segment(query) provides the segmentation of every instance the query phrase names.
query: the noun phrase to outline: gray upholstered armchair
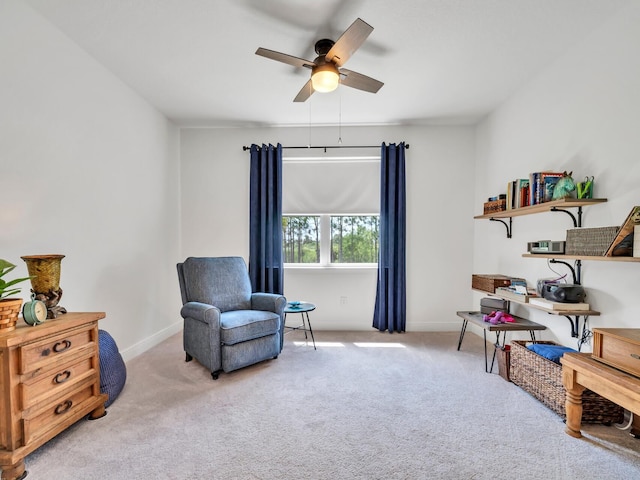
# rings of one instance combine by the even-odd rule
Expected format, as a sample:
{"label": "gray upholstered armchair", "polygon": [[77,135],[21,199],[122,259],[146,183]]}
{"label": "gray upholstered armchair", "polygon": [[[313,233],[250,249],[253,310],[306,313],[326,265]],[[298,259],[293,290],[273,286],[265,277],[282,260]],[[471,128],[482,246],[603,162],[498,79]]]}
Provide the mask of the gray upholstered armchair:
{"label": "gray upholstered armchair", "polygon": [[228,372],[272,358],[277,358],[283,347],[285,297],[281,295],[252,292],[246,264],[242,257],[213,257],[201,258],[190,257],[177,266],[183,305],[181,315],[184,319],[183,342],[187,362],[194,358],[211,372],[213,378],[217,380],[220,370]]}

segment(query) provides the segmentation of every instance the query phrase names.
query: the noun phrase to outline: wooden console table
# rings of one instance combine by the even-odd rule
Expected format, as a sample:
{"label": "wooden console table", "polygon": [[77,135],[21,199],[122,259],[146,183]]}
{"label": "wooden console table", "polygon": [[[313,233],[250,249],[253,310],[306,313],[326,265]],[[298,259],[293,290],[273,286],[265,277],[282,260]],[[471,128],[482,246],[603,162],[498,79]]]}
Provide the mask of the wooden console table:
{"label": "wooden console table", "polygon": [[636,415],[640,415],[640,379],[604,364],[594,359],[587,353],[565,353],[561,359],[563,384],[566,390],[566,433],[577,438],[581,438],[582,394],[586,388],[632,412]]}
{"label": "wooden console table", "polygon": [[535,342],[535,330],[545,330],[546,327],[526,319],[512,315],[515,321],[506,323],[492,324],[483,320],[483,314],[479,312],[469,311],[459,311],[455,313],[463,319],[457,350],[459,351],[467,328],[468,321],[479,327],[483,328],[484,340],[485,366],[485,372],[492,372],[496,354],[495,349],[494,350],[490,369],[488,363],[486,336],[486,331],[492,331],[496,333],[496,345],[500,345],[500,334],[503,333],[502,346],[504,346],[507,331],[529,331],[531,339]]}
{"label": "wooden console table", "polygon": [[14,331],[0,334],[0,466],[2,470],[2,480],[22,479],[26,477],[24,457],[60,433],[74,423],[88,415],[90,419],[99,418],[106,413],[104,405],[108,395],[100,393],[98,321],[106,316],[101,312],[88,313],[67,313],[36,326],[27,326],[21,318]]}

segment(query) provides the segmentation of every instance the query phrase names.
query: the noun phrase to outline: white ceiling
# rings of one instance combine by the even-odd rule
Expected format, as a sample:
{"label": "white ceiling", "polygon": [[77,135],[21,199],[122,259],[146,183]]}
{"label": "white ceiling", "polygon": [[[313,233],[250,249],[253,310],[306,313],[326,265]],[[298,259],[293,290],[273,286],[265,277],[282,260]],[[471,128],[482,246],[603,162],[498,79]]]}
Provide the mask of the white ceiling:
{"label": "white ceiling", "polygon": [[[185,126],[237,126],[335,124],[472,123],[483,117],[544,68],[590,33],[631,0],[140,0],[24,0],[98,61],[176,123]],[[362,47],[350,58],[345,67],[386,83],[376,95],[344,87],[328,94],[315,94],[305,103],[291,102],[309,77],[309,70],[296,68],[255,55],[258,46],[313,60],[315,40],[327,37],[335,40],[358,16],[375,28]]]}

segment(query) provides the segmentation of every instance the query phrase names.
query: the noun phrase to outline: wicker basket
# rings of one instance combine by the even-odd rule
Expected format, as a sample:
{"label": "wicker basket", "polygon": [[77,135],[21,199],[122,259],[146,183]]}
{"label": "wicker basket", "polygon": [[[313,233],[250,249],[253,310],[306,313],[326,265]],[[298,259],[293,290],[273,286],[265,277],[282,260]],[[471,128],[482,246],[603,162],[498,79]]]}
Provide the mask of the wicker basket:
{"label": "wicker basket", "polygon": [[9,298],[0,300],[0,333],[6,333],[15,330],[22,302],[22,298]]}
{"label": "wicker basket", "polygon": [[36,255],[22,256],[21,258],[26,262],[29,275],[32,277],[31,281],[33,292],[37,293],[46,294],[50,292],[56,292],[60,287],[59,283],[60,281],[61,261],[66,255],[54,254],[49,255]]}
{"label": "wicker basket", "polygon": [[511,278],[505,275],[499,274],[472,274],[472,287],[473,289],[485,291],[490,293],[494,293],[496,288],[500,286],[511,286]]}
{"label": "wicker basket", "polygon": [[566,244],[566,255],[572,255],[601,256],[605,254],[609,246],[616,236],[619,227],[613,226],[609,227],[583,228],[567,229]]}
{"label": "wicker basket", "polygon": [[[537,399],[560,416],[566,418],[565,406],[566,396],[566,391],[562,383],[562,366],[537,354],[526,347],[528,341],[514,340],[511,343],[510,368],[510,380]],[[619,406],[612,402],[589,390],[584,390],[582,397],[582,404],[583,408],[582,423],[601,423],[608,424],[622,422],[624,410]],[[556,343],[547,341],[538,341],[538,343],[551,344]]]}

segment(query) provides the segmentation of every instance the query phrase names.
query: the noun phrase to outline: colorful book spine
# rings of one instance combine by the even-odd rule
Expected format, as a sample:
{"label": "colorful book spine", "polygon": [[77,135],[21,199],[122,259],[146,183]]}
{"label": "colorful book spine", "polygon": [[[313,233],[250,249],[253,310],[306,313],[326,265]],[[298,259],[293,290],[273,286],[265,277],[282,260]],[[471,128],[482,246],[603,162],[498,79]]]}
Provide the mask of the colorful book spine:
{"label": "colorful book spine", "polygon": [[529,205],[533,205],[537,204],[536,198],[537,190],[537,181],[539,174],[538,172],[534,172],[529,175]]}
{"label": "colorful book spine", "polygon": [[529,194],[528,196],[529,188],[529,179],[518,179],[518,189],[519,193],[518,198],[518,207],[524,207],[529,205]]}
{"label": "colorful book spine", "polygon": [[563,172],[542,171],[544,172],[538,172],[538,180],[536,186],[536,204],[547,202],[552,200],[554,186],[563,175]]}

